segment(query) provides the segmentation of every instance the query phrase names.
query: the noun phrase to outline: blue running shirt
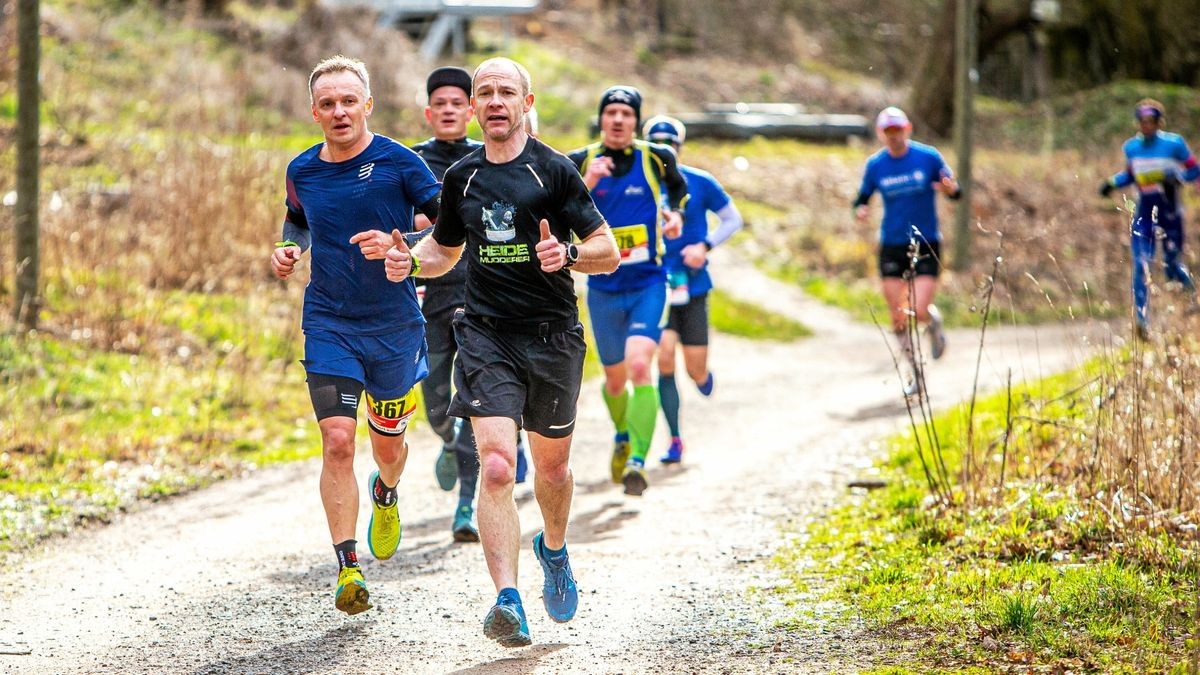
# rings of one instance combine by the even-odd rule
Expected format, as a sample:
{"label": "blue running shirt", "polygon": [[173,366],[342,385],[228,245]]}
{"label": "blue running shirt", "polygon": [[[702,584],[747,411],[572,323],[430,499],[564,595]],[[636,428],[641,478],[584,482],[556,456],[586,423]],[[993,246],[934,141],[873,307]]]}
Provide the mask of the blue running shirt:
{"label": "blue running shirt", "polygon": [[[659,239],[662,209],[677,200],[681,207],[686,199],[686,180],[679,174],[673,151],[668,148],[636,139],[631,147],[618,151],[608,150],[599,142],[571,153],[570,157],[584,174],[592,158],[609,153],[623,155],[621,164],[630,166],[627,172],[616,171],[600,180],[591,191],[591,198],[611,228],[621,254],[620,266],[613,273],[604,275],[588,275],[588,287],[610,292],[633,291],[657,284],[665,284],[666,275],[659,261]],[[678,190],[670,195],[672,175],[677,182]]]}
{"label": "blue running shirt", "polygon": [[325,330],[362,335],[376,335],[423,323],[412,280],[394,284],[386,279],[383,260],[365,260],[357,245],[348,242],[355,233],[370,230],[413,232],[414,208],[438,196],[441,187],[424,161],[412,151],[392,139],[376,134],[363,153],[343,162],[327,162],[318,157],[323,144],[316,144],[291,161],[286,172],[287,219],[298,227],[307,227],[312,234],[310,282],[306,289],[302,325],[305,330]]}
{"label": "blue running shirt", "polygon": [[1163,184],[1170,176],[1176,183],[1200,179],[1200,167],[1183,138],[1177,134],[1159,131],[1147,139],[1141,133],[1127,140],[1123,147],[1127,162],[1126,168],[1112,177],[1110,181],[1113,186],[1119,188],[1136,183],[1141,197],[1158,195],[1167,197],[1172,207],[1176,206],[1176,190]]}
{"label": "blue running shirt", "polygon": [[688,290],[691,295],[696,296],[709,292],[713,286],[711,278],[707,270],[708,263],[698,270],[694,270],[684,265],[681,252],[685,246],[706,241],[709,227],[708,214],[719,211],[731,202],[731,198],[715,178],[705,171],[680,164],[679,168],[687,181],[689,198],[680,237],[673,239],[663,238],[664,248],[663,264],[669,273],[682,269],[688,272]]}
{"label": "blue running shirt", "polygon": [[887,246],[906,246],[914,234],[919,241],[935,242],[940,241],[933,184],[952,174],[939,152],[931,146],[910,140],[908,151],[900,158],[892,157],[884,147],[868,159],[857,203],[865,203],[876,190],[881,193],[884,203],[884,213],[881,223],[881,244]]}

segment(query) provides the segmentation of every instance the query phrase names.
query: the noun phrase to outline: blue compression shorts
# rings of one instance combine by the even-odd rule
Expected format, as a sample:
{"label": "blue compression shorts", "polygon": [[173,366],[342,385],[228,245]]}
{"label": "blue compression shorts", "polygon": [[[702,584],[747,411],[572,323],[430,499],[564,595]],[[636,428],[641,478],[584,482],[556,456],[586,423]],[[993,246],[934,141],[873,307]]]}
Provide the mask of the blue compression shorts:
{"label": "blue compression shorts", "polygon": [[591,319],[592,327],[601,363],[606,366],[614,365],[625,360],[625,345],[627,337],[636,336],[648,337],[657,343],[661,336],[666,304],[666,287],[664,283],[657,283],[638,289],[629,291],[607,292],[592,288],[588,291],[587,304]]}

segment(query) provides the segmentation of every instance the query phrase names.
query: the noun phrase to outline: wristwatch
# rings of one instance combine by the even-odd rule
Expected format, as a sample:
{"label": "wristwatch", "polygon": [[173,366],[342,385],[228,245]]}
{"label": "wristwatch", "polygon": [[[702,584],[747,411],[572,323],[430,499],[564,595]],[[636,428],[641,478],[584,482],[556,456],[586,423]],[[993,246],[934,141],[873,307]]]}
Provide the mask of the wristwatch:
{"label": "wristwatch", "polygon": [[576,264],[579,258],[579,252],[578,248],[574,243],[566,242],[565,245],[565,261],[563,265],[564,269],[569,268]]}

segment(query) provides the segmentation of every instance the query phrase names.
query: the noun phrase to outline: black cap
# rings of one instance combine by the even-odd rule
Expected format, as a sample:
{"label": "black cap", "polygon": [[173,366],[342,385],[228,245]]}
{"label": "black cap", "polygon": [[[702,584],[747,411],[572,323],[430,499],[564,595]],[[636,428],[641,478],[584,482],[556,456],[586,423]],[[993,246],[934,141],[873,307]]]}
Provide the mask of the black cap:
{"label": "black cap", "polygon": [[619,103],[627,105],[633,108],[637,119],[637,126],[640,127],[642,98],[640,91],[636,87],[625,85],[617,85],[609,88],[602,94],[599,105],[598,114],[602,115],[605,108],[610,104]]}
{"label": "black cap", "polygon": [[437,89],[444,86],[451,86],[461,88],[468,96],[471,96],[472,80],[471,76],[464,68],[448,66],[438,68],[431,72],[427,80],[427,95],[431,95]]}

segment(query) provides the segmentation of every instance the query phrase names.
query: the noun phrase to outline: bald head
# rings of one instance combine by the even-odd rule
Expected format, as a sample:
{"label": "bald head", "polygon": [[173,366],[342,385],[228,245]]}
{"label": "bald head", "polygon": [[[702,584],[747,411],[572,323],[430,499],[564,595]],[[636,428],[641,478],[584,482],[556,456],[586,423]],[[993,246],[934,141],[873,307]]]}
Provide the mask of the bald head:
{"label": "bald head", "polygon": [[522,89],[521,95],[526,96],[532,92],[531,78],[527,70],[517,62],[505,57],[495,57],[486,60],[477,67],[472,78],[472,82],[478,82],[482,76],[497,75],[513,77],[518,81]]}

